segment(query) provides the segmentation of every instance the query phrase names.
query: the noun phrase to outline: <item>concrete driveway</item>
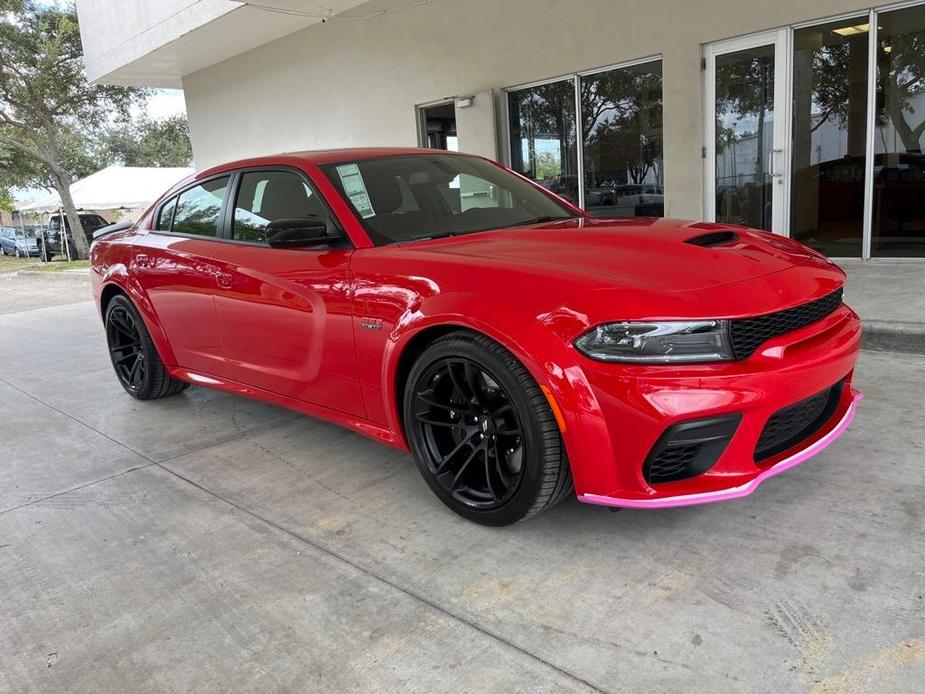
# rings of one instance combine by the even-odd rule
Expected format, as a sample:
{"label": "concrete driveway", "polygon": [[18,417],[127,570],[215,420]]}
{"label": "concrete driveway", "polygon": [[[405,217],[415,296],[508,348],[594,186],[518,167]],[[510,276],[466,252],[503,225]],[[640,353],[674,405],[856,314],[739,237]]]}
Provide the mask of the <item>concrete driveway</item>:
{"label": "concrete driveway", "polygon": [[867,395],[851,432],[817,459],[769,482],[749,499],[709,507],[612,513],[571,500],[536,519],[504,530],[469,524],[444,509],[421,480],[410,459],[344,430],[259,404],[197,388],[164,402],[137,403],[122,392],[111,372],[95,307],[85,303],[0,315],[0,691],[536,691],[859,692],[920,691],[925,674],[925,455],[922,395],[925,390],[925,357],[865,352],[856,383]]}

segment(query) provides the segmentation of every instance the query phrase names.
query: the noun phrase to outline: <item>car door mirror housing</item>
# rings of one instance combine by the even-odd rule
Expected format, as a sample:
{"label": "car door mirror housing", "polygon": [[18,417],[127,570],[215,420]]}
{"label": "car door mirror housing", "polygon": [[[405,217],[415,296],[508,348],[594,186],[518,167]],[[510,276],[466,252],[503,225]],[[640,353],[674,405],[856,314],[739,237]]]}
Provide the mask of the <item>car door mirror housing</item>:
{"label": "car door mirror housing", "polygon": [[319,217],[306,217],[302,218],[279,219],[272,222],[267,226],[265,232],[268,245],[274,248],[300,248],[321,245],[330,243],[335,239],[328,232],[328,224],[326,220]]}

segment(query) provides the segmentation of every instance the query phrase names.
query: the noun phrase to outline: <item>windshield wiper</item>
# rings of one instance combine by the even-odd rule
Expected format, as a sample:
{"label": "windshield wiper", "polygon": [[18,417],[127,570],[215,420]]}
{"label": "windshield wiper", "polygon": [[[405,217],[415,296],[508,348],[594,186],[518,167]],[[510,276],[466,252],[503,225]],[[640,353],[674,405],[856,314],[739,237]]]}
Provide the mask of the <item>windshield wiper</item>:
{"label": "windshield wiper", "polygon": [[459,232],[440,232],[438,233],[428,234],[410,237],[405,241],[417,241],[439,239],[457,236]]}
{"label": "windshield wiper", "polygon": [[516,223],[510,226],[525,226],[527,225],[545,223],[555,221],[559,221],[574,218],[569,216],[550,216],[543,216],[526,220]]}

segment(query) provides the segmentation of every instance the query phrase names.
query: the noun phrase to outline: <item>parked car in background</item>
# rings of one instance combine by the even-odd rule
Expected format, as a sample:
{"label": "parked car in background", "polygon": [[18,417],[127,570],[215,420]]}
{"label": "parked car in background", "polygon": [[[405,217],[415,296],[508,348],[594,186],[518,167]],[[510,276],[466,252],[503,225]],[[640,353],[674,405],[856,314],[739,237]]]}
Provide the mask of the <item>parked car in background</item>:
{"label": "parked car in background", "polygon": [[[92,242],[93,238],[93,233],[97,230],[111,224],[99,214],[89,213],[78,213],[88,244]],[[49,231],[53,233],[60,231],[63,225],[70,235],[71,230],[69,221],[66,215],[56,214],[50,217],[48,225]]]}
{"label": "parked car in background", "polygon": [[615,186],[614,190],[616,197],[615,204],[620,205],[630,204],[634,206],[636,216],[646,216],[661,217],[664,213],[664,194],[661,186],[653,184],[627,184]]}
{"label": "parked car in background", "polygon": [[0,230],[0,251],[4,255],[26,257],[39,255],[39,249],[34,234],[28,230],[24,230],[11,227],[2,227]]}
{"label": "parked car in background", "polygon": [[[57,255],[70,255],[71,259],[77,259],[77,250],[66,215],[56,214],[50,217],[49,222],[44,232],[38,236],[40,258],[47,262]],[[92,213],[80,213],[79,215],[88,245],[93,241],[94,233],[111,224],[100,215]],[[62,244],[62,225],[64,229],[68,244],[68,251]]]}
{"label": "parked car in background", "polygon": [[[127,393],[143,401],[179,394],[191,383],[258,399],[324,418],[413,454],[423,478],[443,503],[469,520],[500,526],[533,516],[574,493],[587,503],[638,508],[681,506],[738,498],[825,448],[847,428],[860,396],[851,386],[860,344],[860,319],[842,300],[845,273],[824,256],[790,239],[745,227],[663,219],[595,218],[553,193],[484,158],[420,149],[330,151],[272,156],[221,165],[177,183],[132,227],[97,238],[91,249],[91,276],[115,374]],[[463,190],[492,190],[474,204]]]}

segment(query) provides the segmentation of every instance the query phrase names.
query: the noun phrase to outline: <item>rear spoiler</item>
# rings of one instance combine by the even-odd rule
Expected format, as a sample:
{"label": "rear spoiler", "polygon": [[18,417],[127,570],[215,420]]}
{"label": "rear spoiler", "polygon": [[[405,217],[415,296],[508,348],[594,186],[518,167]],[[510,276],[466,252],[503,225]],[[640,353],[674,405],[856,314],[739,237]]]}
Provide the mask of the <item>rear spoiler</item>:
{"label": "rear spoiler", "polygon": [[120,231],[130,229],[134,223],[130,222],[121,222],[102,227],[93,233],[93,239],[95,240],[103,236]]}

